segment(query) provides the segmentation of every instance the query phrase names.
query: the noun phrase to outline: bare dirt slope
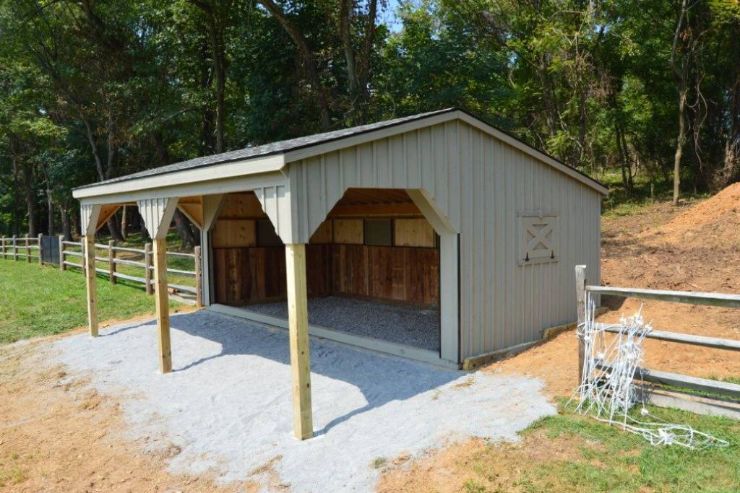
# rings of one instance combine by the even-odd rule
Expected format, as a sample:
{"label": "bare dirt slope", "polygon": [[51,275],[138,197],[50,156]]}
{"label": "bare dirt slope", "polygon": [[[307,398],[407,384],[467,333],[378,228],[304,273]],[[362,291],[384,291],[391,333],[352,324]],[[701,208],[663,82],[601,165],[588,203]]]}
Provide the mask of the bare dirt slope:
{"label": "bare dirt slope", "polygon": [[[654,204],[638,215],[604,219],[602,223],[602,284],[617,286],[740,293],[740,184],[736,184],[705,201],[676,208],[668,204]],[[528,436],[520,443],[487,448],[479,440],[461,443],[402,467],[389,468],[378,486],[381,492],[415,492],[426,491],[449,492],[468,491],[465,481],[480,471],[478,462],[483,449],[488,456],[486,464],[500,464],[489,481],[502,491],[526,491],[517,483],[518,471],[522,463],[546,459],[527,456],[537,450],[553,457],[560,457],[585,444],[562,444],[545,439],[538,432]],[[572,329],[517,356],[488,366],[487,371],[522,374],[538,377],[546,382],[546,391],[553,398],[571,396],[577,381],[577,342]],[[740,338],[740,312],[735,310],[645,301],[643,315],[655,328],[735,339]],[[705,377],[737,377],[740,373],[740,358],[728,351],[698,348],[657,341],[646,341],[646,367]],[[599,318],[605,321],[617,321],[621,315],[631,315],[641,306],[638,300],[607,299],[603,301],[613,310]]]}

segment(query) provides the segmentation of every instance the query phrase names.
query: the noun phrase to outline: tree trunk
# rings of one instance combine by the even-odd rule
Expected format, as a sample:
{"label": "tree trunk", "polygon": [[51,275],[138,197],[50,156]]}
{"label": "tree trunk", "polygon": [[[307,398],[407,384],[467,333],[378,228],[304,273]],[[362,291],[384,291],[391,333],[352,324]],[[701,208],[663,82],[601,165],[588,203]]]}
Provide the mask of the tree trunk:
{"label": "tree trunk", "polygon": [[36,199],[34,192],[33,181],[33,170],[29,164],[22,166],[22,172],[24,184],[24,190],[28,220],[28,237],[36,237],[38,233]]}
{"label": "tree trunk", "polygon": [[62,232],[65,241],[72,241],[72,229],[71,225],[69,212],[64,207],[60,207],[60,212],[62,228]]}
{"label": "tree trunk", "polygon": [[674,158],[673,177],[673,198],[672,202],[674,206],[678,205],[680,194],[680,175],[683,150],[686,138],[685,131],[685,119],[684,114],[687,96],[687,90],[685,87],[680,89],[679,98],[679,118],[678,133]]}
{"label": "tree trunk", "polygon": [[121,225],[120,230],[123,240],[127,240],[126,239],[128,235],[128,227],[127,206],[125,205],[122,206],[122,210]]}
{"label": "tree trunk", "polygon": [[271,0],[259,0],[262,5],[267,9],[283,28],[292,40],[298,49],[307,77],[317,98],[320,116],[320,123],[322,130],[326,130],[330,127],[329,104],[325,89],[320,79],[314,56],[302,31],[297,28],[286,16],[281,7],[277,5]]}
{"label": "tree trunk", "polygon": [[195,236],[193,232],[191,224],[187,217],[177,208],[174,215],[175,226],[181,239],[181,244],[182,248],[187,250],[192,249],[195,245]]}

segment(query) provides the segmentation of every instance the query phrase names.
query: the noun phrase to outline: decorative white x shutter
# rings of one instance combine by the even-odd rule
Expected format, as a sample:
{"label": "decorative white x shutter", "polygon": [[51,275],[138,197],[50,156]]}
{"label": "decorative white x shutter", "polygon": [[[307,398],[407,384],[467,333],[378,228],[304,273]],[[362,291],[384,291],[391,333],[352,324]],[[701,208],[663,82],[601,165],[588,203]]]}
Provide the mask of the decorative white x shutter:
{"label": "decorative white x shutter", "polygon": [[519,264],[522,265],[557,261],[559,256],[558,246],[557,216],[552,213],[544,213],[539,212],[526,213],[520,214],[520,238],[521,246],[519,250]]}

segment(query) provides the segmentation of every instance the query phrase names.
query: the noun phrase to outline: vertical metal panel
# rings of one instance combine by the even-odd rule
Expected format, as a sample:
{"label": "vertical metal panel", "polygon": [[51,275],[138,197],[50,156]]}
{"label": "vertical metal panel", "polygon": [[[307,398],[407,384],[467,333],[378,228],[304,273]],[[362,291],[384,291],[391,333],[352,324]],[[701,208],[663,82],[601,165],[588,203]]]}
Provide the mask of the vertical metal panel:
{"label": "vertical metal panel", "polygon": [[[306,242],[348,187],[422,189],[449,226],[460,234],[460,290],[461,350],[463,358],[539,339],[543,329],[575,320],[575,296],[571,280],[574,265],[589,264],[590,282],[599,283],[600,194],[570,177],[461,121],[441,124],[311,159],[290,163],[287,170],[290,181],[294,242]],[[538,209],[558,212],[559,258],[557,262],[520,266],[518,260],[520,227],[518,212]]]}
{"label": "vertical metal panel", "polygon": [[164,239],[175,212],[178,198],[152,198],[150,199],[142,199],[137,202],[138,208],[148,232],[152,239]]}

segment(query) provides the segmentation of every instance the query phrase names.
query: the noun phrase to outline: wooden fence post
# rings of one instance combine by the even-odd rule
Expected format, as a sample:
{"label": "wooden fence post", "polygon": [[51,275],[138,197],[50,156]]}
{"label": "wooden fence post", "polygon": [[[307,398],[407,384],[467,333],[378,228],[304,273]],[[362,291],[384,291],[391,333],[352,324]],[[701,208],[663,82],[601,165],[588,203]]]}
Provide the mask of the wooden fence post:
{"label": "wooden fence post", "polygon": [[202,285],[201,246],[195,246],[194,251],[194,268],[195,272],[196,292],[196,307],[201,309],[203,305],[202,296]]}
{"label": "wooden fence post", "polygon": [[60,270],[64,271],[65,270],[64,259],[64,236],[59,234],[58,239],[59,261],[59,266]]}
{"label": "wooden fence post", "polygon": [[25,240],[25,245],[26,259],[27,263],[31,263],[31,255],[30,244],[30,240],[28,236],[26,236],[24,242]]}
{"label": "wooden fence post", "polygon": [[13,260],[16,261],[18,260],[17,247],[17,239],[16,235],[13,235],[12,239],[13,251]]}
{"label": "wooden fence post", "polygon": [[4,234],[0,240],[0,244],[2,245],[2,255],[3,259],[6,259],[6,236],[5,238]]}
{"label": "wooden fence post", "polygon": [[115,272],[116,274],[115,252],[114,248],[115,244],[115,240],[109,240],[108,245],[108,264],[109,262],[108,269],[109,279],[112,284],[116,284],[116,279]]}
{"label": "wooden fence post", "polygon": [[43,265],[42,247],[43,235],[44,234],[39,234],[38,237],[38,259],[39,265]]}
{"label": "wooden fence post", "polygon": [[146,243],[144,248],[145,254],[144,252],[145,275],[144,274],[145,281],[145,285],[146,293],[150,295],[153,294],[152,277],[152,243]]}
{"label": "wooden fence post", "polygon": [[[586,318],[586,293],[585,289],[586,283],[586,265],[577,265],[575,268],[576,290],[577,308],[577,331],[581,330]],[[578,385],[582,383],[584,365],[585,351],[585,342],[582,336],[579,332],[578,339]]]}

